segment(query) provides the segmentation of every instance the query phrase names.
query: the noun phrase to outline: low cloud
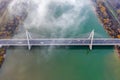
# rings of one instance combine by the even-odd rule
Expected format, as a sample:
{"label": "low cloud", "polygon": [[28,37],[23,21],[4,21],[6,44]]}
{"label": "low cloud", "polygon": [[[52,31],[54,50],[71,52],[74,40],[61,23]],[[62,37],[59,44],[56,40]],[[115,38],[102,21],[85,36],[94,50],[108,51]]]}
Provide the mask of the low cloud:
{"label": "low cloud", "polygon": [[[66,30],[67,29],[74,25],[74,29],[77,29],[82,22],[87,18],[86,13],[88,12],[84,12],[84,16],[83,13],[83,9],[84,7],[89,5],[89,1],[79,0],[13,0],[13,1],[10,5],[9,9],[12,15],[13,14],[18,14],[20,15],[22,13],[23,9],[27,11],[28,12],[28,16],[25,21],[24,23],[24,27],[28,29],[30,29],[34,28],[46,30],[47,28],[50,31],[55,33],[57,31],[55,30],[60,30],[60,33],[64,33]],[[63,36],[64,36],[64,34],[60,35]]]}

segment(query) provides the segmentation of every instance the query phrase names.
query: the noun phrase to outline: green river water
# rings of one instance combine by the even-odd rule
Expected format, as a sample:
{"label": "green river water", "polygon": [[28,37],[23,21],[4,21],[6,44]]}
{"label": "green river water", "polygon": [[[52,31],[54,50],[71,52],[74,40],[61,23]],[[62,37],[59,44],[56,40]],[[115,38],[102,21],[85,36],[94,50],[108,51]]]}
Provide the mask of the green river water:
{"label": "green river water", "polygon": [[[91,50],[90,52],[88,47],[75,47],[77,46],[71,47],[66,46],[64,47],[58,47],[50,46],[48,47],[33,47],[31,51],[29,51],[28,52],[27,47],[11,47],[7,50],[6,59],[0,71],[0,80],[120,80],[120,75],[119,77],[120,71],[120,59],[114,51],[113,47],[94,47],[92,51]],[[86,33],[90,32],[93,28],[95,31],[95,37],[108,37],[107,33],[105,31],[99,22],[96,15],[95,14],[91,7],[88,6],[88,7],[83,8],[82,11],[81,16],[79,16],[79,20],[83,15],[82,14],[84,14],[84,11],[87,11],[86,16],[87,14],[87,19],[84,20],[81,24],[69,26],[66,30],[62,31],[64,32],[64,37],[82,37],[87,35]],[[38,35],[41,35],[49,37],[49,33],[50,35],[52,31],[50,32],[46,30],[36,29],[37,28],[33,28],[29,30],[32,32],[35,32],[35,30]],[[54,32],[57,36],[58,37],[60,33],[59,30]],[[61,15],[60,14],[60,12],[56,12],[57,16]]]}

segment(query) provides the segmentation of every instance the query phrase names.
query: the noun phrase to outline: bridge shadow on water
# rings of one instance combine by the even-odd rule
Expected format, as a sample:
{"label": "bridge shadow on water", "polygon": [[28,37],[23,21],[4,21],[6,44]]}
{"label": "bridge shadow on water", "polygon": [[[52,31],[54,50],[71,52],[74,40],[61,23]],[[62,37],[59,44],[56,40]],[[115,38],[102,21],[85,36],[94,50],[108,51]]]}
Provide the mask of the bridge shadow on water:
{"label": "bridge shadow on water", "polygon": [[[52,46],[53,47],[55,48],[53,49],[70,49],[74,50],[83,49],[84,50],[89,49],[89,46]],[[96,49],[101,49],[99,50],[104,49],[113,49],[115,47],[113,46],[93,46],[93,50]],[[41,48],[39,49],[46,48],[50,48],[51,46],[43,46],[35,47],[37,46],[32,46],[32,49]]]}
{"label": "bridge shadow on water", "polygon": [[32,53],[38,51],[36,52],[43,50],[41,51],[45,51],[45,53],[50,53],[49,50],[50,48],[52,52],[56,52],[57,51],[55,50],[60,51],[61,54],[61,50],[64,54],[63,50],[64,51],[65,50],[66,52],[66,50],[70,51],[74,53],[76,53],[76,51],[79,51],[79,55],[80,53],[83,54],[83,53],[88,55],[92,53],[98,54],[99,53],[104,53],[102,54],[107,53],[108,53],[112,51],[113,51],[114,47],[115,46],[93,46],[93,50],[91,50],[90,51],[89,46],[38,46],[40,47],[36,46],[32,46],[31,50],[30,51],[26,49],[28,49],[27,45],[26,47],[16,47],[12,46],[8,48],[11,50],[15,50],[16,49],[22,51],[20,50],[24,50],[28,52],[26,53]]}
{"label": "bridge shadow on water", "polygon": [[[68,49],[77,50],[81,49],[84,50],[89,49],[89,46],[38,46],[40,47],[36,46],[32,46],[31,50],[34,49],[46,49],[44,48],[49,49],[51,47],[53,47],[55,49],[67,49],[70,50]],[[93,50],[99,49],[97,50],[110,49],[114,49],[114,46],[93,46]],[[19,47],[10,46],[9,48],[11,49],[16,48],[21,48]],[[27,47],[26,48],[27,50]]]}

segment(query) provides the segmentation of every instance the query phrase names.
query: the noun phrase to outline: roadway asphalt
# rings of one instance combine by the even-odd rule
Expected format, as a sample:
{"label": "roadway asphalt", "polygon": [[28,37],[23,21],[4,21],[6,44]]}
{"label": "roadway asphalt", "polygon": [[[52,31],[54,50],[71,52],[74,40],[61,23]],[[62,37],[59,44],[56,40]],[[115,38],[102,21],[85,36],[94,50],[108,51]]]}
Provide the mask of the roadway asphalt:
{"label": "roadway asphalt", "polygon": [[66,40],[61,40],[57,39],[53,40],[49,39],[30,39],[29,41],[27,40],[0,40],[0,45],[7,46],[27,46],[30,42],[30,45],[38,46],[47,45],[90,45],[92,42],[92,45],[120,45],[120,39],[95,39],[92,41],[88,39],[78,39],[74,40],[76,39],[72,40],[73,39],[69,40],[68,39]]}

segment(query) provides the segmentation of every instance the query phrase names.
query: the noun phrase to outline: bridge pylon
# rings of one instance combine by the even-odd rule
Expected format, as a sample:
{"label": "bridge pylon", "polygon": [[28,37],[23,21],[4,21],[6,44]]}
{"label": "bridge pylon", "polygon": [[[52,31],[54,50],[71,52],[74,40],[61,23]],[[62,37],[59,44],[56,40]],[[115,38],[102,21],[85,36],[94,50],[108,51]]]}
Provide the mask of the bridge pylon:
{"label": "bridge pylon", "polygon": [[90,39],[90,42],[89,49],[92,50],[93,46],[94,34],[94,29],[93,29],[90,34],[88,39]]}
{"label": "bridge pylon", "polygon": [[32,39],[32,38],[29,32],[26,30],[26,34],[28,46],[28,49],[31,50],[31,46],[32,46],[30,43],[30,39]]}

